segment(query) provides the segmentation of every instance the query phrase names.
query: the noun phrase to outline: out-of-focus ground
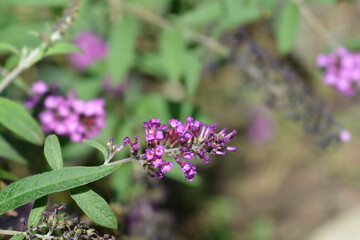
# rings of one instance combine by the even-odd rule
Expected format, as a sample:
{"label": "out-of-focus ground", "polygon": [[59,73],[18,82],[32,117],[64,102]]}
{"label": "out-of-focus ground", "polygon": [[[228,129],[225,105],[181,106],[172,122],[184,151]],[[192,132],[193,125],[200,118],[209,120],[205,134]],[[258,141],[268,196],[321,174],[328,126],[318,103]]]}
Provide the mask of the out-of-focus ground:
{"label": "out-of-focus ground", "polygon": [[[214,187],[220,199],[218,204],[226,205],[221,222],[230,229],[232,239],[271,239],[284,240],[303,239],[316,240],[347,239],[360,239],[360,216],[359,205],[360,193],[359,189],[360,175],[359,140],[360,126],[357,120],[360,116],[360,109],[355,101],[337,95],[335,91],[322,83],[321,75],[315,64],[316,55],[325,49],[325,44],[306,22],[302,21],[293,56],[300,68],[307,73],[306,84],[331,107],[337,120],[352,132],[353,137],[350,142],[325,149],[321,149],[315,145],[312,138],[303,132],[300,125],[286,118],[279,112],[270,113],[273,120],[273,136],[268,142],[259,144],[250,143],[244,130],[250,125],[252,108],[265,109],[258,101],[251,102],[247,97],[245,103],[240,93],[241,79],[237,71],[231,67],[223,67],[214,75],[204,80],[200,92],[200,105],[222,126],[244,129],[239,138],[234,138],[239,151],[234,154],[228,154],[226,159],[219,159],[213,167],[219,169],[218,176],[219,180]],[[327,28],[337,41],[341,42],[359,35],[360,13],[360,4],[342,2],[334,6],[307,5]],[[207,223],[199,231],[208,231],[219,224],[209,221],[211,213],[204,202],[204,207],[182,228],[195,230],[198,222]],[[264,38],[262,34],[258,34],[259,39],[253,39],[261,43],[269,52],[274,53],[274,43]],[[252,93],[258,98],[261,93]]]}

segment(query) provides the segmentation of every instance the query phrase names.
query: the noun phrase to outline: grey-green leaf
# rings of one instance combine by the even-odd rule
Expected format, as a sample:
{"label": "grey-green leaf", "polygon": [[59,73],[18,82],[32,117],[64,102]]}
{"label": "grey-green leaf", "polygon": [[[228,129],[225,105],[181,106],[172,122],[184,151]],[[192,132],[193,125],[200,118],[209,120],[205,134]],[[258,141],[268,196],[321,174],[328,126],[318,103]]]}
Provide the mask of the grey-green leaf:
{"label": "grey-green leaf", "polygon": [[296,36],[299,23],[299,11],[298,6],[294,3],[288,2],[282,9],[278,18],[276,22],[276,31],[277,47],[281,54],[286,54],[290,52],[292,48],[295,41]]}
{"label": "grey-green leaf", "polygon": [[108,158],[108,152],[106,148],[102,145],[96,141],[92,140],[87,140],[83,139],[85,140],[81,140],[88,145],[89,145],[97,149],[103,154],[104,158],[104,160],[107,160]]}
{"label": "grey-green leaf", "polygon": [[183,69],[185,49],[185,41],[184,37],[182,33],[179,29],[167,29],[163,30],[160,36],[160,48],[162,59],[162,65],[163,65],[168,77],[172,81],[179,81],[183,73]]}
{"label": "grey-green leaf", "polygon": [[10,238],[10,240],[21,240],[25,238],[25,235],[22,233],[18,233],[20,234],[17,234]]}
{"label": "grey-green leaf", "polygon": [[0,123],[5,127],[16,134],[20,137],[34,144],[42,145],[44,139],[44,135],[36,121],[32,118],[30,114],[25,110],[23,106],[17,103],[6,98],[0,97]]}
{"label": "grey-green leaf", "polygon": [[58,170],[62,168],[63,166],[63,160],[61,152],[60,144],[58,139],[56,135],[54,134],[47,136],[47,138],[45,140],[44,153],[47,161],[53,170]]}
{"label": "grey-green leaf", "polygon": [[26,160],[13,146],[0,134],[0,156],[3,158],[16,162],[24,164],[27,164],[28,162]]}
{"label": "grey-green leaf", "polygon": [[71,196],[82,210],[83,210],[85,214],[99,224],[105,227],[116,229],[117,227],[117,222],[116,217],[114,213],[110,207],[104,199],[96,193],[88,188],[83,186],[81,186],[70,190]]}
{"label": "grey-green leaf", "polygon": [[45,56],[48,56],[58,54],[63,54],[76,53],[80,53],[82,52],[81,49],[74,44],[67,42],[59,42],[47,48],[45,52]]}
{"label": "grey-green leaf", "polygon": [[19,52],[14,46],[8,43],[4,42],[0,42],[0,53],[6,52],[10,52],[13,53],[18,54]]}
{"label": "grey-green leaf", "polygon": [[185,73],[185,82],[187,91],[189,95],[194,96],[198,87],[202,71],[202,65],[196,54],[192,53],[188,53],[186,56],[185,64],[186,68]]}
{"label": "grey-green leaf", "polygon": [[0,179],[8,180],[12,181],[16,181],[19,179],[11,173],[1,168],[0,169]]}
{"label": "grey-green leaf", "polygon": [[110,47],[109,56],[107,59],[107,67],[113,84],[117,84],[121,82],[123,78],[127,73],[132,66],[134,62],[135,56],[135,48],[136,38],[138,31],[138,23],[137,19],[128,16],[124,16],[120,22],[111,27],[110,34],[110,38],[109,49]]}
{"label": "grey-green leaf", "polygon": [[0,215],[8,211],[25,204],[31,201],[51,193],[67,190],[79,186],[95,181],[108,175],[114,171],[120,165],[109,165],[111,166],[87,167],[69,167],[51,171],[40,174],[29,176],[9,185],[0,191]]}
{"label": "grey-green leaf", "polygon": [[48,196],[46,195],[36,200],[35,200],[34,204],[29,216],[28,221],[28,226],[30,226],[37,225],[39,222],[41,218],[42,214],[46,209],[46,207],[48,200]]}

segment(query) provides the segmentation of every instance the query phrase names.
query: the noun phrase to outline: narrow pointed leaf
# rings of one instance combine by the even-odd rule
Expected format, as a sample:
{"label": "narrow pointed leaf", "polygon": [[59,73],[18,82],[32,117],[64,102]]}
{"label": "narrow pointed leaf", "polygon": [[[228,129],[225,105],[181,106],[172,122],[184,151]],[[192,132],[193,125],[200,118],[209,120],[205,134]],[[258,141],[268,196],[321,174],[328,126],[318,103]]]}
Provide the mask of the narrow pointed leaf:
{"label": "narrow pointed leaf", "polygon": [[136,37],[139,29],[138,24],[138,19],[127,16],[124,16],[120,21],[111,27],[110,31],[109,48],[110,48],[109,55],[107,59],[107,67],[113,84],[119,84],[122,80],[134,63],[135,55]]}
{"label": "narrow pointed leaf", "polygon": [[300,17],[298,6],[294,3],[288,2],[282,9],[280,13],[275,26],[276,28],[276,32],[277,46],[280,53],[285,54],[289,53],[291,50],[295,41]]}
{"label": "narrow pointed leaf", "polygon": [[162,58],[162,64],[167,74],[168,78],[172,81],[179,81],[183,73],[184,64],[185,44],[185,40],[180,30],[176,29],[167,29],[163,30],[160,36],[160,50]]}
{"label": "narrow pointed leaf", "polygon": [[70,190],[71,196],[88,217],[92,219],[99,224],[105,227],[116,229],[117,227],[117,221],[115,215],[108,204],[103,198],[93,191],[86,187],[82,186]]}
{"label": "narrow pointed leaf", "polygon": [[19,179],[11,173],[5,170],[0,168],[0,179],[2,179],[12,181],[16,181]]}
{"label": "narrow pointed leaf", "polygon": [[28,163],[24,157],[5,139],[1,134],[0,137],[0,157],[9,160],[19,163],[26,164]]}
{"label": "narrow pointed leaf", "polygon": [[8,99],[4,98],[0,98],[0,123],[5,127],[16,134],[20,137],[34,144],[42,145],[44,139],[44,135],[37,123],[25,109],[22,105]]}
{"label": "narrow pointed leaf", "polygon": [[74,44],[67,42],[58,42],[48,48],[45,53],[45,56],[55,55],[56,54],[62,54],[77,53],[81,53],[82,51],[81,49]]}
{"label": "narrow pointed leaf", "polygon": [[88,145],[89,145],[97,149],[103,154],[104,158],[104,160],[107,160],[108,158],[108,152],[106,148],[102,145],[96,141],[92,140],[87,140],[83,139],[85,140],[81,140]]}
{"label": "narrow pointed leaf", "polygon": [[48,200],[48,196],[46,195],[36,200],[35,201],[32,209],[29,216],[28,221],[28,226],[30,226],[37,225],[39,222],[41,218],[42,214],[46,209],[46,207]]}
{"label": "narrow pointed leaf", "polygon": [[9,52],[17,54],[19,53],[17,49],[12,45],[8,43],[4,42],[0,42],[0,53],[7,52]]}
{"label": "narrow pointed leaf", "polygon": [[25,238],[25,235],[22,233],[18,233],[20,234],[17,234],[10,238],[10,240],[21,240]]}
{"label": "narrow pointed leaf", "polygon": [[44,153],[47,161],[53,170],[58,170],[62,168],[63,166],[63,160],[60,146],[59,141],[56,135],[52,134],[53,135],[49,135],[45,140]]}
{"label": "narrow pointed leaf", "polygon": [[69,167],[51,171],[27,177],[9,185],[0,191],[0,215],[10,210],[23,205],[38,198],[52,193],[66,190],[87,184],[87,183],[95,181],[108,175],[118,168],[118,165],[109,165],[111,166],[87,167]]}

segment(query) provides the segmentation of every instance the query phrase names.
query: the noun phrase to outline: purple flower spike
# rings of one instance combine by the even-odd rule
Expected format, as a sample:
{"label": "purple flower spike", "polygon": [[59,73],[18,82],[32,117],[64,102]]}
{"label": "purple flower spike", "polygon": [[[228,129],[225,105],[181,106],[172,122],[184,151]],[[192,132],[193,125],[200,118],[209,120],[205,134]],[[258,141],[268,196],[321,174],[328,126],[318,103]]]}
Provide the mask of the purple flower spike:
{"label": "purple flower spike", "polygon": [[350,132],[346,130],[342,130],[341,132],[340,130],[339,137],[340,141],[343,142],[348,142],[350,141],[352,137]]}
{"label": "purple flower spike", "polygon": [[[144,123],[144,127],[146,135],[145,138],[148,144],[148,149],[146,149],[146,154],[142,155],[141,159],[147,160],[146,161],[144,166],[150,176],[154,176],[163,177],[164,173],[169,172],[172,168],[174,164],[173,162],[167,162],[162,159],[162,155],[174,156],[176,162],[184,174],[186,180],[192,181],[197,173],[195,167],[190,160],[193,159],[201,159],[204,163],[209,163],[209,154],[224,155],[226,151],[236,151],[235,147],[226,145],[233,137],[236,133],[235,129],[228,134],[226,128],[222,129],[220,132],[216,133],[217,128],[217,124],[205,125],[201,122],[193,119],[192,117],[188,117],[184,123],[183,123],[176,119],[169,120],[168,125],[161,125],[160,119],[153,118]],[[181,160],[180,156],[185,160],[186,161]]]}
{"label": "purple flower spike", "polygon": [[[99,134],[100,130],[106,125],[105,120],[106,116],[104,108],[105,102],[104,100],[100,99],[91,100],[87,102],[80,99],[77,99],[74,93],[71,93],[66,97],[53,94],[57,89],[57,87],[49,87],[43,82],[36,82],[32,87],[33,91],[39,95],[35,95],[33,103],[30,107],[40,109],[39,117],[43,131],[47,133],[54,132],[59,135],[66,136],[72,141],[80,142],[83,139],[87,139],[92,138]],[[85,109],[90,107],[91,111]]]}

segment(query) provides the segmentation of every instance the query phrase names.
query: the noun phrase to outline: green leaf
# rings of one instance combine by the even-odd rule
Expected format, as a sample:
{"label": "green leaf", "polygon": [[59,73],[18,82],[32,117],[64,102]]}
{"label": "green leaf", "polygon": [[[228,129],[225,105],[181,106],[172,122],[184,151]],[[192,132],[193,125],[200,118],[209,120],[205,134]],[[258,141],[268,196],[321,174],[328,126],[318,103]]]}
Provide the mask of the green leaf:
{"label": "green leaf", "polygon": [[44,56],[48,56],[52,55],[61,54],[78,53],[82,53],[82,50],[74,44],[67,42],[57,42],[46,49]]}
{"label": "green leaf", "polygon": [[0,179],[2,179],[12,181],[16,181],[19,179],[11,173],[1,168],[0,169]]}
{"label": "green leaf", "polygon": [[299,10],[296,4],[292,3],[293,2],[288,2],[281,10],[280,14],[276,22],[275,28],[276,32],[277,46],[281,54],[286,54],[290,52],[294,44],[298,28],[299,22]]}
{"label": "green leaf", "polygon": [[182,33],[179,29],[166,29],[161,32],[160,39],[160,51],[162,59],[162,65],[165,69],[168,77],[171,81],[175,81],[175,82],[179,81],[183,73],[183,69],[185,49],[185,40]]}
{"label": "green leaf", "polygon": [[22,233],[18,233],[20,234],[17,234],[10,238],[10,240],[21,240],[25,238],[25,235]]}
{"label": "green leaf", "polygon": [[186,55],[185,62],[186,67],[185,72],[185,83],[187,91],[190,96],[194,96],[195,94],[199,84],[202,71],[202,65],[196,54],[193,53],[189,53]]}
{"label": "green leaf", "polygon": [[36,200],[35,200],[34,204],[29,216],[28,221],[28,226],[30,227],[38,224],[41,218],[42,214],[46,209],[46,207],[48,200],[48,196],[46,195]]}
{"label": "green leaf", "polygon": [[124,16],[118,23],[111,27],[110,31],[109,44],[109,55],[107,59],[107,66],[108,70],[111,80],[114,85],[120,83],[133,65],[135,57],[135,50],[136,38],[138,31],[138,23],[137,19],[128,16]]}
{"label": "green leaf", "polygon": [[26,160],[13,146],[0,134],[0,156],[5,159],[20,163],[25,164],[29,163]]}
{"label": "green leaf", "polygon": [[5,127],[19,136],[25,140],[34,144],[42,145],[44,139],[44,135],[38,124],[24,108],[23,106],[15,102],[5,98],[0,98],[0,123]]}
{"label": "green leaf", "polygon": [[192,28],[195,28],[204,26],[209,24],[217,20],[221,17],[222,13],[221,9],[221,5],[219,1],[205,1],[200,4],[193,10],[187,12],[183,18],[186,25]]}
{"label": "green leaf", "polygon": [[25,0],[27,1],[19,0],[1,0],[0,5],[11,6],[18,6],[37,7],[57,7],[66,6],[69,2],[70,4],[70,0],[50,0],[52,1],[46,0]]}
{"label": "green leaf", "polygon": [[17,54],[19,54],[19,51],[12,45],[8,43],[4,42],[0,42],[0,53],[9,52]]}
{"label": "green leaf", "polygon": [[63,160],[60,145],[59,141],[56,135],[54,134],[47,136],[47,138],[45,140],[44,152],[46,159],[50,166],[53,170],[58,170],[62,168],[63,166]]}
{"label": "green leaf", "polygon": [[138,119],[148,119],[153,117],[163,119],[170,119],[169,107],[168,107],[166,99],[163,96],[154,94],[150,94],[148,95],[144,95],[138,99],[138,100],[135,105],[135,113]]}
{"label": "green leaf", "polygon": [[95,181],[108,175],[118,168],[120,165],[108,165],[110,166],[88,167],[69,167],[27,177],[9,185],[0,191],[0,215],[10,210],[23,205],[31,201],[51,193],[63,191]]}
{"label": "green leaf", "polygon": [[103,198],[93,191],[86,187],[82,186],[70,190],[71,196],[82,210],[83,210],[86,215],[102,226],[110,228],[117,229],[117,221],[115,215],[108,204]]}
{"label": "green leaf", "polygon": [[83,139],[85,140],[81,140],[88,145],[89,145],[97,149],[103,154],[105,162],[108,158],[108,150],[102,145],[98,142],[93,140],[89,140]]}

